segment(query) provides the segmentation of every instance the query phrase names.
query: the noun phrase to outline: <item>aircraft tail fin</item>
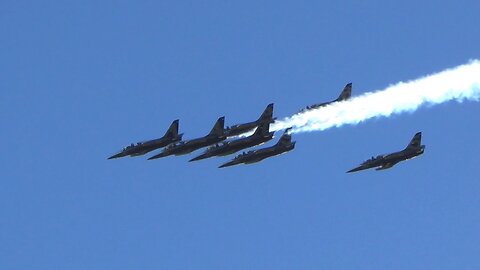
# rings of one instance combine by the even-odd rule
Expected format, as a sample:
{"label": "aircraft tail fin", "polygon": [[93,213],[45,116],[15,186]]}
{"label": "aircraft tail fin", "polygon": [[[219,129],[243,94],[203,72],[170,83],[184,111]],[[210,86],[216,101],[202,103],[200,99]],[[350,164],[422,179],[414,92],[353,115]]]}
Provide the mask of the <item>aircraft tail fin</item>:
{"label": "aircraft tail fin", "polygon": [[220,137],[224,136],[224,123],[225,117],[219,117],[214,126],[210,132],[209,135],[214,135]]}
{"label": "aircraft tail fin", "polygon": [[343,101],[349,99],[351,97],[352,87],[352,83],[351,83],[346,84],[346,85],[337,99],[337,101]]}
{"label": "aircraft tail fin", "polygon": [[292,142],[291,140],[292,138],[290,134],[291,127],[290,127],[286,129],[285,130],[284,132],[277,143],[277,145],[285,146],[291,144]]}
{"label": "aircraft tail fin", "polygon": [[[258,121],[263,122],[266,120],[273,120],[273,108],[274,104],[272,103],[268,105],[267,106],[259,118]],[[270,122],[272,121],[267,121]]]}
{"label": "aircraft tail fin", "polygon": [[168,129],[165,134],[165,137],[174,138],[176,138],[179,134],[178,135],[179,125],[179,120],[177,119],[173,121]]}
{"label": "aircraft tail fin", "polygon": [[269,129],[270,123],[268,122],[264,122],[266,123],[263,123],[257,127],[254,133],[254,135],[265,135],[269,133]]}
{"label": "aircraft tail fin", "polygon": [[422,134],[421,132],[417,132],[413,137],[409,143],[407,147],[407,149],[412,148],[417,148],[421,147],[421,138]]}

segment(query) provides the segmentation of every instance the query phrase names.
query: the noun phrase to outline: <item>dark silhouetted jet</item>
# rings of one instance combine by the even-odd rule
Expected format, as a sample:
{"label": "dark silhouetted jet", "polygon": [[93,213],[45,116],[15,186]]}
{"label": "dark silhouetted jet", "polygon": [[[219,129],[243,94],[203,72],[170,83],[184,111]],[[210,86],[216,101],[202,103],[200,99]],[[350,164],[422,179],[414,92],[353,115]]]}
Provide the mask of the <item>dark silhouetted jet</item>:
{"label": "dark silhouetted jet", "polygon": [[258,162],[269,157],[275,156],[292,150],[295,146],[295,142],[291,142],[291,136],[289,133],[290,128],[287,128],[279,140],[276,144],[270,147],[260,149],[251,151],[245,153],[245,152],[237,156],[232,160],[226,163],[218,167],[222,168],[239,164],[249,164]]}
{"label": "dark silhouetted jet", "polygon": [[348,83],[344,88],[338,98],[332,101],[323,103],[316,104],[309,106],[308,106],[300,111],[299,113],[301,113],[311,110],[326,106],[335,102],[343,101],[348,99],[351,97],[352,87],[352,83]]}
{"label": "dark silhouetted jet", "polygon": [[141,142],[136,143],[138,144],[132,144],[124,148],[118,153],[108,158],[111,159],[128,156],[138,156],[143,155],[147,153],[156,149],[164,147],[172,143],[179,142],[182,138],[182,134],[178,134],[179,119],[173,121],[169,128],[163,137],[157,139]]}
{"label": "dark silhouetted jet", "polygon": [[424,153],[425,145],[421,145],[421,132],[417,132],[414,136],[408,145],[404,150],[384,155],[379,155],[363,162],[361,165],[351,170],[347,171],[347,173],[354,172],[371,168],[376,168],[376,170],[382,170],[390,168],[399,162],[413,158]]}
{"label": "dark silhouetted jet", "polygon": [[276,120],[273,117],[273,102],[266,107],[264,111],[259,118],[255,121],[247,123],[242,124],[238,124],[227,127],[225,131],[227,137],[231,137],[239,135],[245,133],[254,129],[264,123],[272,123]]}
{"label": "dark silhouetted jet", "polygon": [[162,152],[147,159],[150,160],[155,159],[171,155],[182,155],[190,153],[196,150],[222,141],[226,139],[224,132],[224,117],[220,117],[217,121],[212,129],[209,134],[203,137],[186,141],[182,141],[168,146],[164,148]]}
{"label": "dark silhouetted jet", "polygon": [[269,132],[269,123],[263,123],[257,128],[253,134],[247,137],[241,138],[236,140],[225,142],[211,146],[202,154],[190,160],[191,161],[195,161],[215,156],[225,156],[239,151],[243,149],[251,147],[265,143],[273,138],[274,132]]}

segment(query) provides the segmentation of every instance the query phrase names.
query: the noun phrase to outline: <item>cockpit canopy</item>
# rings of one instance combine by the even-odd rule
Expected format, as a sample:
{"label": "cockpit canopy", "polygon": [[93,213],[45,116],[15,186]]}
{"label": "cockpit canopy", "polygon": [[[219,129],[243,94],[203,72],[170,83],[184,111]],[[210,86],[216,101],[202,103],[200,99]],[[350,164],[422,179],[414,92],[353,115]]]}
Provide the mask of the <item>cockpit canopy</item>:
{"label": "cockpit canopy", "polygon": [[365,163],[377,160],[378,159],[380,159],[384,157],[384,155],[378,155],[375,157],[373,156],[369,159],[363,162]]}
{"label": "cockpit canopy", "polygon": [[123,148],[123,151],[130,149],[136,146],[134,145],[136,144],[132,143],[131,144]]}
{"label": "cockpit canopy", "polygon": [[232,129],[237,128],[241,125],[238,124],[233,125],[229,126],[228,126],[224,129],[228,131]]}
{"label": "cockpit canopy", "polygon": [[173,143],[169,145],[166,147],[164,148],[167,149],[172,149],[178,146],[185,144],[185,142],[183,141],[181,141],[177,143]]}
{"label": "cockpit canopy", "polygon": [[247,152],[242,152],[244,153],[238,155],[233,159],[236,159],[241,158],[254,152],[256,151],[253,150],[251,150]]}
{"label": "cockpit canopy", "polygon": [[208,147],[206,150],[207,152],[223,146],[229,143],[227,142],[220,142],[222,143],[217,143],[213,145]]}
{"label": "cockpit canopy", "polygon": [[220,147],[218,146],[220,145],[217,144],[207,147],[206,151],[209,152],[207,151],[212,151],[214,149]]}

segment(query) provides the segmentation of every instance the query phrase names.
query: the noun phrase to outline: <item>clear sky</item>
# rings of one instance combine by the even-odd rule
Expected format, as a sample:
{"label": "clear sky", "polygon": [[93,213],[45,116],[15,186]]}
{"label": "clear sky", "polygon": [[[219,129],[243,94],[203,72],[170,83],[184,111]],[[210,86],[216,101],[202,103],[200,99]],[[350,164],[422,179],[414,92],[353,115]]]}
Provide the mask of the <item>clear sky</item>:
{"label": "clear sky", "polygon": [[[225,116],[227,125],[254,120],[268,103],[275,102],[275,117],[285,117],[310,104],[335,99],[345,84],[353,81],[353,95],[383,88],[398,81],[413,79],[479,58],[480,30],[479,1],[468,1],[218,1],[26,1],[0,0],[0,137],[2,141],[0,193],[0,269],[479,269],[480,216],[479,145],[480,102],[451,102],[410,113],[319,132],[295,134],[296,150],[254,165],[216,169],[231,157],[188,163],[192,155],[148,161],[144,157],[109,160],[105,159],[131,142],[161,137],[173,119],[180,119],[180,129],[186,139],[205,135],[218,117]],[[422,131],[426,154],[382,172],[366,171],[353,174],[344,173],[370,156],[402,149],[416,131]]]}

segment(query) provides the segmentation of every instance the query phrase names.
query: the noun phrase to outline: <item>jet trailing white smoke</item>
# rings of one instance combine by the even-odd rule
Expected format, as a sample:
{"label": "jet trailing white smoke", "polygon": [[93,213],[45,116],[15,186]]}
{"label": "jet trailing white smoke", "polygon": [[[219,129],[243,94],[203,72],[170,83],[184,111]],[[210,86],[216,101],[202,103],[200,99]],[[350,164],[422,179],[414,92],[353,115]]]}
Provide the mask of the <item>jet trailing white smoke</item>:
{"label": "jet trailing white smoke", "polygon": [[480,97],[480,60],[472,60],[468,63],[414,80],[406,82],[400,82],[390,86],[385,89],[366,93],[343,102],[336,102],[326,106],[300,113],[276,122],[271,126],[271,130],[281,130],[293,126],[292,133],[319,131],[348,124],[354,125],[369,119],[379,117],[385,117],[406,112],[413,112],[423,105],[433,105],[452,100],[460,102],[467,100],[479,101]]}

